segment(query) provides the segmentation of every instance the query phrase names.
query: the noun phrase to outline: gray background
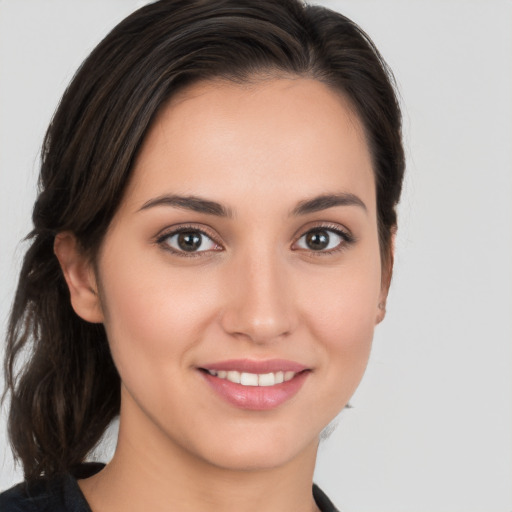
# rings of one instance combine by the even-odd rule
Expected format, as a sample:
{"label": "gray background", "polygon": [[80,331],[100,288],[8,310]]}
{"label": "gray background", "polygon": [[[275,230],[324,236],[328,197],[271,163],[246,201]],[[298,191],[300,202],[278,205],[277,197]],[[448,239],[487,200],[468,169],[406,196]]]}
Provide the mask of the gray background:
{"label": "gray background", "polygon": [[[348,410],[340,416],[336,431],[321,445],[316,480],[345,512],[512,512],[512,1],[499,0],[334,0],[319,2],[352,17],[370,34],[396,74],[403,102],[408,169],[405,191],[401,206],[395,273],[385,322],[378,327],[368,371]],[[85,56],[111,27],[143,2],[131,0],[0,0],[0,327],[4,330],[24,246],[18,242],[30,230],[30,212],[35,195],[39,147],[46,127],[68,80]],[[14,469],[5,434],[5,410],[0,420],[0,491],[21,479],[20,469]],[[97,455],[104,461],[114,442],[110,436]]]}

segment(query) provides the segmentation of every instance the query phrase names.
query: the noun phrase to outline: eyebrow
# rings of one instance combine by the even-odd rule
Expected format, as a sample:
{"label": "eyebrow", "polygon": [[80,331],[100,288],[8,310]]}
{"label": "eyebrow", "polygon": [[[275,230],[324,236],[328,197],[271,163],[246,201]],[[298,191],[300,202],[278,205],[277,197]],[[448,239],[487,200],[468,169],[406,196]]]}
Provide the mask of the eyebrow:
{"label": "eyebrow", "polygon": [[168,206],[216,216],[221,217],[233,217],[231,210],[216,202],[208,200],[195,196],[163,195],[145,202],[139,210],[140,211],[159,206]]}
{"label": "eyebrow", "polygon": [[[233,218],[233,214],[230,209],[217,202],[209,200],[196,196],[164,195],[145,202],[139,210],[140,211],[159,206],[166,206],[173,207],[220,217]],[[296,207],[292,210],[291,215],[296,216],[304,215],[339,206],[357,206],[361,208],[366,212],[367,208],[363,201],[356,195],[349,193],[339,193],[337,194],[325,194],[306,200],[299,202]]]}
{"label": "eyebrow", "polygon": [[292,210],[291,215],[296,216],[312,213],[339,206],[357,206],[361,208],[366,212],[367,210],[366,206],[362,200],[356,195],[349,193],[339,193],[337,194],[326,194],[315,197],[311,199],[299,202],[297,206]]}

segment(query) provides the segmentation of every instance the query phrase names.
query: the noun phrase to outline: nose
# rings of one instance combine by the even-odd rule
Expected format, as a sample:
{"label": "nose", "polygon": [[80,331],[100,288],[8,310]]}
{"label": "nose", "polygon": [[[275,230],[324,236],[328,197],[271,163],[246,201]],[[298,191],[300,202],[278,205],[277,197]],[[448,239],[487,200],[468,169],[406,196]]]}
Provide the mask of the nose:
{"label": "nose", "polygon": [[254,343],[263,344],[279,340],[290,335],[296,327],[297,317],[292,282],[292,275],[288,270],[285,262],[270,250],[241,256],[231,264],[227,270],[229,276],[227,280],[226,301],[221,320],[224,331],[235,337],[249,340]]}

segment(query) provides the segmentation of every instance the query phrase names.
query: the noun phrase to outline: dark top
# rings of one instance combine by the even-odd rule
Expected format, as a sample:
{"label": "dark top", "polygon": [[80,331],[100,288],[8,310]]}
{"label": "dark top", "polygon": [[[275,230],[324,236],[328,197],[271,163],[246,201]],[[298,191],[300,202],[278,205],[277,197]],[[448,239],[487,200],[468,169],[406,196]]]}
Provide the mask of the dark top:
{"label": "dark top", "polygon": [[[0,512],[92,512],[78,485],[77,480],[91,476],[101,470],[105,465],[98,463],[88,463],[82,465],[72,474],[68,473],[49,481],[42,479],[31,484],[21,483],[0,494]],[[339,512],[318,486],[313,485],[313,494],[316,504],[322,512]]]}

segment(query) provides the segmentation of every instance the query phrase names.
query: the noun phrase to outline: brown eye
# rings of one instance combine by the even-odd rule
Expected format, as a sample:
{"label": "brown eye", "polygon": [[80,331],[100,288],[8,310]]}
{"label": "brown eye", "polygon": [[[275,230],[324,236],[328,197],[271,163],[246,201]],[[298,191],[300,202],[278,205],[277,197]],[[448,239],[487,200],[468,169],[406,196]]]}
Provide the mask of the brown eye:
{"label": "brown eye", "polygon": [[309,249],[314,250],[322,250],[328,247],[330,239],[328,232],[323,230],[319,230],[317,231],[310,232],[305,235],[305,242]]}
{"label": "brown eye", "polygon": [[180,249],[184,251],[190,252],[198,250],[202,244],[202,235],[196,232],[182,232],[177,235],[177,243]]}
{"label": "brown eye", "polygon": [[300,237],[296,243],[296,245],[299,249],[317,252],[324,252],[328,253],[343,247],[346,243],[351,243],[351,238],[347,235],[340,231],[332,229],[321,228],[317,228],[309,231]]}
{"label": "brown eye", "polygon": [[177,253],[198,253],[220,249],[218,245],[207,235],[201,231],[189,229],[175,232],[163,237],[159,242],[168,246],[173,251]]}

